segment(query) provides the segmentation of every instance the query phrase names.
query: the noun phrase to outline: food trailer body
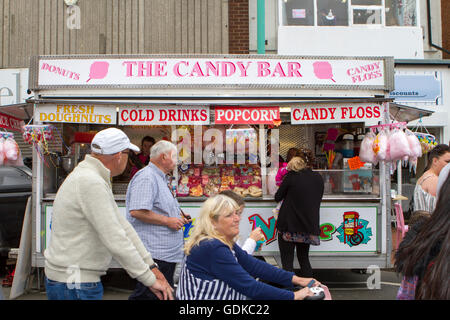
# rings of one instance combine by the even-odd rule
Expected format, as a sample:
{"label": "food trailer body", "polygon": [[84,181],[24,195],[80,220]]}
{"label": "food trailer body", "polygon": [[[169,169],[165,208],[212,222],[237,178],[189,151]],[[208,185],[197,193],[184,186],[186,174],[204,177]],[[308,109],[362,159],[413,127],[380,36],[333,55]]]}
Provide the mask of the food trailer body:
{"label": "food trailer body", "polygon": [[[288,148],[301,147],[312,149],[317,159],[316,168],[325,180],[325,190],[320,213],[321,245],[311,247],[310,257],[313,268],[366,268],[372,264],[384,269],[391,266],[390,175],[384,163],[350,170],[346,161],[359,154],[354,152],[340,162],[341,167],[331,168],[322,149],[329,129],[352,134],[362,134],[368,125],[390,122],[388,93],[393,89],[393,59],[388,57],[308,57],[265,55],[155,55],[125,56],[105,55],[99,56],[41,56],[31,58],[30,87],[34,93],[34,126],[53,125],[53,141],[46,155],[35,148],[33,155],[33,225],[32,266],[44,267],[43,252],[51,240],[51,221],[53,202],[57,189],[73,166],[67,165],[63,171],[61,160],[69,158],[76,164],[89,150],[89,132],[112,126],[122,128],[136,145],[145,134],[174,141],[179,149],[179,165],[174,173],[173,186],[183,210],[193,218],[193,222],[184,228],[185,238],[189,237],[205,197],[230,187],[245,197],[246,205],[241,221],[241,240],[247,238],[253,228],[262,227],[265,239],[255,255],[274,257],[281,267],[278,251],[274,194],[274,182],[279,152],[284,157]],[[125,215],[125,194],[128,180],[113,179],[113,190],[118,206]]]}

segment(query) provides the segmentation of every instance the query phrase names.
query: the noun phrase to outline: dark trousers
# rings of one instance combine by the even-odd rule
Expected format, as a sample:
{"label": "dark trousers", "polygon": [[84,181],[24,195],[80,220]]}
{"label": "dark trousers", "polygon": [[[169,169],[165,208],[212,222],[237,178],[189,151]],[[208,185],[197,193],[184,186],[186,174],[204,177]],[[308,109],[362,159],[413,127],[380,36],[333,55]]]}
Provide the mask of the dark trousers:
{"label": "dark trousers", "polygon": [[[128,299],[131,300],[159,300],[158,298],[149,288],[138,281],[135,289]],[[169,284],[173,289],[173,279],[176,263],[165,262],[161,260],[153,259],[158,265],[158,268],[165,277]]]}
{"label": "dark trousers", "polygon": [[309,259],[309,252],[310,244],[290,242],[283,240],[280,233],[278,236],[278,241],[282,267],[284,270],[293,272],[294,270],[293,266],[294,258],[294,250],[296,249],[297,254],[297,258],[300,266],[300,277],[313,277],[312,268]]}

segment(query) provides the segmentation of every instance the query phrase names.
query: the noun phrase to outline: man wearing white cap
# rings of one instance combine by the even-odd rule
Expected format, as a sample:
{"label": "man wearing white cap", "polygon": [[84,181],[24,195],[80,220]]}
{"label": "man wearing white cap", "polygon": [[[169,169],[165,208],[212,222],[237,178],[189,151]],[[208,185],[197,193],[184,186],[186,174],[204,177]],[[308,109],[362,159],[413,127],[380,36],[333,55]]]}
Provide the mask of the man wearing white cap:
{"label": "man wearing white cap", "polygon": [[59,189],[54,200],[51,229],[51,241],[44,253],[47,297],[51,300],[97,300],[103,298],[103,287],[99,277],[105,274],[113,257],[133,278],[145,285],[161,299],[173,299],[173,291],[132,227],[119,211],[112,192],[111,178],[121,174],[127,165],[129,149],[138,152],[139,148],[132,144],[124,132],[115,128],[108,128],[97,133],[92,140],[91,146],[92,154],[86,156],[66,179]]}

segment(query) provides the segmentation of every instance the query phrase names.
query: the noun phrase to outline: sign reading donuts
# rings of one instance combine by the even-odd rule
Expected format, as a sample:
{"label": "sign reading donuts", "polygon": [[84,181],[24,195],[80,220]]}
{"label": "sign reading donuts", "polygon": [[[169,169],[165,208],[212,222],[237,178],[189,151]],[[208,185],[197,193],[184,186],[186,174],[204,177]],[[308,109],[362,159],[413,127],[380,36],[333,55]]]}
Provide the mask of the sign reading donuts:
{"label": "sign reading donuts", "polygon": [[322,104],[312,104],[297,106],[291,108],[291,124],[302,124],[325,123],[363,122],[369,120],[382,121],[383,106],[380,104],[366,103],[334,104]]}
{"label": "sign reading donuts", "polygon": [[215,107],[215,124],[273,124],[278,121],[280,121],[280,111],[279,107]]}

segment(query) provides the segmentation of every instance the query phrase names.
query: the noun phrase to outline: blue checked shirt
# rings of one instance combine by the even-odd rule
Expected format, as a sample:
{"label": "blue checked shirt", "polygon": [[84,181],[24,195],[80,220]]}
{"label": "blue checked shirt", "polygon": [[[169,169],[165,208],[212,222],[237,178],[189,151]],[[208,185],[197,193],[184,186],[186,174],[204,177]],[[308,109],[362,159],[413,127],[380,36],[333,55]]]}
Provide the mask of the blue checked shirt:
{"label": "blue checked shirt", "polygon": [[151,254],[153,259],[174,263],[181,262],[184,254],[183,252],[184,238],[182,229],[176,231],[165,226],[151,224],[143,222],[131,216],[129,211],[136,210],[150,210],[158,214],[170,217],[180,217],[180,209],[178,201],[173,195],[168,186],[168,178],[160,169],[150,162],[148,166],[138,171],[131,180],[127,190],[126,199],[126,203],[127,219],[133,226],[146,248]]}

